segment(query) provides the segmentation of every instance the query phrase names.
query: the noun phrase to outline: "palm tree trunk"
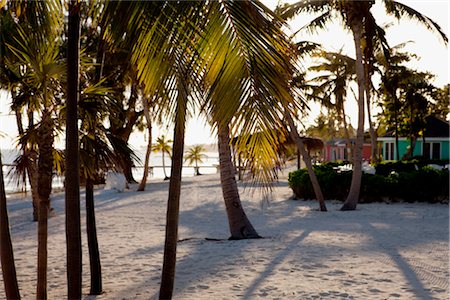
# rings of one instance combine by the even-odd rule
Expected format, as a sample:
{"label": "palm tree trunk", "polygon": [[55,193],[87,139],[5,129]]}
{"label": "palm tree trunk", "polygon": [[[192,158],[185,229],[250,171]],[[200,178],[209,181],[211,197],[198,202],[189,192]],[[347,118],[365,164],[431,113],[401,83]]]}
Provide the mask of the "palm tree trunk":
{"label": "palm tree trunk", "polygon": [[[37,190],[37,179],[38,175],[36,161],[37,163],[37,153],[33,150],[28,148],[26,144],[22,144],[22,154],[26,157],[28,161],[26,169],[26,173],[27,173],[30,185],[32,195],[33,217],[34,222],[38,221],[38,206],[39,198]],[[22,122],[22,115],[18,109],[15,110],[16,120],[19,135],[23,135],[25,131],[24,130]],[[28,115],[29,128],[33,127],[33,115],[32,113]]]}
{"label": "palm tree trunk", "polygon": [[27,150],[29,151],[28,155],[30,160],[29,165],[27,168],[27,172],[29,180],[32,197],[33,213],[33,221],[38,221],[38,205],[39,201],[38,186],[38,172],[37,163],[38,157],[37,153],[33,150]]}
{"label": "palm tree trunk", "polygon": [[291,116],[287,110],[285,110],[285,117],[288,122],[290,129],[290,134],[293,140],[294,140],[307,168],[310,179],[312,185],[317,199],[320,207],[320,211],[327,211],[326,205],[324,199],[324,197],[322,193],[321,188],[313,168],[310,156],[306,150],[302,139],[299,135],[293,120]]}
{"label": "palm tree trunk", "polygon": [[[168,180],[169,178],[166,173],[165,162],[165,152],[163,149],[162,154],[162,164],[164,175],[165,176],[164,180]],[[172,163],[173,165],[173,160]]]}
{"label": "palm tree trunk", "polygon": [[372,163],[378,163],[379,161],[378,153],[377,134],[375,130],[374,131],[374,126],[372,122],[371,109],[371,99],[370,80],[369,67],[368,63],[366,63],[365,72],[365,91],[366,99],[367,111],[369,126],[369,130],[371,141],[371,159]]}
{"label": "palm tree trunk", "polygon": [[39,171],[38,176],[38,192],[39,196],[38,219],[38,266],[37,299],[47,299],[47,247],[48,225],[48,215],[52,185],[53,157],[53,130],[52,125],[51,112],[45,109],[42,114],[41,124],[39,130],[38,144],[39,150],[39,154],[38,167]]}
{"label": "palm tree trunk", "polygon": [[199,169],[198,162],[196,159],[195,164],[195,173],[194,171],[195,176],[199,176],[200,174]]}
{"label": "palm tree trunk", "polygon": [[67,101],[66,124],[66,154],[68,159],[66,159],[65,186],[66,235],[67,259],[67,273],[68,295],[68,299],[80,299],[82,294],[81,292],[82,278],[82,255],[80,214],[79,173],[79,153],[78,130],[78,112],[77,107],[79,95],[78,96],[79,78],[79,48],[80,26],[80,2],[73,0],[69,2],[68,46],[67,53]]}
{"label": "palm tree trunk", "polygon": [[358,87],[358,124],[355,147],[354,148],[354,155],[352,179],[349,194],[341,209],[342,210],[355,210],[359,197],[361,185],[362,169],[362,154],[364,138],[364,95],[365,91],[364,68],[363,63],[361,42],[362,34],[362,24],[359,22],[352,22],[352,30],[354,39],[356,54],[356,68]]}
{"label": "palm tree trunk", "polygon": [[178,99],[176,115],[174,134],[171,174],[169,186],[169,191],[166,220],[166,229],[164,251],[162,274],[159,299],[172,299],[174,285],[176,264],[176,256],[178,235],[179,209],[181,186],[181,178],[184,149],[185,126],[187,103],[187,95],[185,89],[179,81],[178,95]]}
{"label": "palm tree trunk", "polygon": [[347,121],[346,122],[346,117],[344,105],[342,105],[342,112],[343,123],[346,141],[347,148],[349,152],[347,155],[348,156],[348,160],[352,162],[353,160],[353,148],[351,143],[350,138]]}
{"label": "palm tree trunk", "polygon": [[220,176],[223,196],[225,204],[229,225],[230,233],[231,235],[229,239],[234,240],[256,238],[260,238],[260,237],[250,222],[246,215],[242,206],[237,185],[235,178],[235,168],[232,162],[231,153],[229,134],[229,130],[228,126],[219,126],[218,135],[219,162],[220,168]]}
{"label": "palm tree trunk", "polygon": [[1,155],[0,153],[0,258],[2,270],[3,280],[5,289],[6,299],[20,299],[20,294],[18,286],[14,257],[9,225],[8,213],[7,208],[7,203],[3,175]]}
{"label": "palm tree trunk", "polygon": [[88,246],[89,252],[90,270],[91,280],[90,295],[100,295],[102,292],[102,280],[101,265],[98,242],[97,235],[95,215],[94,196],[94,185],[92,179],[88,178],[86,180],[86,223]]}
{"label": "palm tree trunk", "polygon": [[143,177],[140,184],[138,188],[138,191],[144,191],[145,189],[146,184],[149,172],[149,168],[150,158],[152,143],[152,123],[150,115],[148,102],[146,98],[143,98],[143,102],[144,114],[147,124],[148,134],[148,143],[145,157],[145,161],[143,173]]}

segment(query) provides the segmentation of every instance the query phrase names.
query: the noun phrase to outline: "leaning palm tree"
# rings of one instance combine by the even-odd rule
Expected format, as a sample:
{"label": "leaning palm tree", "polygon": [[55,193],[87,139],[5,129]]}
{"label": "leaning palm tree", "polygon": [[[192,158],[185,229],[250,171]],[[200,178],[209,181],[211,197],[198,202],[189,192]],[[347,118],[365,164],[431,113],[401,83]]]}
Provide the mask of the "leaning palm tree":
{"label": "leaning palm tree", "polygon": [[[175,121],[174,144],[172,172],[169,190],[165,249],[160,298],[172,298],[175,269],[176,249],[183,141],[184,137],[184,123],[189,100],[198,97],[197,91],[207,88],[207,99],[200,104],[217,128],[223,129],[232,120],[230,128],[233,135],[237,135],[238,130],[242,133],[239,144],[246,148],[259,173],[260,178],[270,178],[273,171],[274,145],[279,138],[277,129],[283,128],[283,118],[285,114],[291,115],[300,106],[291,93],[289,84],[290,74],[286,69],[292,69],[289,53],[290,45],[280,28],[280,20],[259,2],[212,2],[182,2],[174,5],[170,2],[154,2],[136,3],[121,7],[121,15],[129,16],[128,23],[137,23],[141,25],[133,59],[137,65],[139,79],[144,83],[149,94],[154,94],[158,89],[174,90],[167,102],[168,106],[173,108],[170,119]],[[246,216],[240,206],[240,210],[229,211],[241,219]],[[237,231],[245,237],[248,228],[244,227]],[[240,204],[240,199],[231,198],[231,205]],[[116,12],[121,3],[112,3]],[[148,14],[145,19],[142,14]]]}
{"label": "leaning palm tree", "polygon": [[158,137],[155,144],[152,147],[152,151],[161,153],[162,157],[162,166],[164,174],[164,180],[168,180],[169,178],[166,173],[165,160],[165,154],[168,154],[170,158],[172,148],[170,144],[174,141],[167,139],[166,139],[165,135],[161,135],[163,136]]}
{"label": "leaning palm tree", "polygon": [[198,176],[199,175],[200,175],[198,163],[203,163],[203,158],[207,157],[206,156],[206,155],[202,153],[205,151],[204,147],[201,145],[195,145],[188,149],[187,153],[185,156],[185,162],[188,162],[189,165],[195,164],[195,168],[194,175]]}
{"label": "leaning palm tree", "polygon": [[[322,1],[304,0],[279,8],[281,15],[285,18],[290,18],[301,12],[311,12],[321,14],[308,24],[305,28],[313,31],[326,26],[327,22],[337,18],[342,20],[345,27],[350,29],[352,33],[355,47],[356,57],[356,69],[358,88],[358,123],[354,155],[352,182],[348,196],[341,210],[354,210],[358,202],[360,192],[362,172],[362,151],[364,136],[364,113],[366,86],[366,74],[363,63],[369,59],[363,55],[374,55],[368,51],[363,54],[363,41],[368,42],[373,40],[373,32],[366,29],[373,27],[375,20],[370,10],[375,1],[326,0]],[[430,30],[436,31],[443,39],[447,43],[448,39],[439,26],[434,21],[411,8],[401,3],[390,0],[383,0],[387,14],[391,15],[399,19],[403,17],[407,17],[418,21],[423,24]]]}

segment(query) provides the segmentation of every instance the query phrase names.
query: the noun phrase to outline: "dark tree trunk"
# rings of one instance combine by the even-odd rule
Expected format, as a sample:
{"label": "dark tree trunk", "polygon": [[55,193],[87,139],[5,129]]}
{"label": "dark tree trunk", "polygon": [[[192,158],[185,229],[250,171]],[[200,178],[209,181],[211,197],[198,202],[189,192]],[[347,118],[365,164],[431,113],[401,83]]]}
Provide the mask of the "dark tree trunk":
{"label": "dark tree trunk", "polygon": [[351,143],[350,138],[347,121],[346,122],[346,117],[344,105],[343,104],[341,110],[343,120],[343,124],[344,128],[346,143],[348,154],[347,153],[348,160],[352,162],[353,160],[353,147]]}
{"label": "dark tree trunk", "polygon": [[377,137],[377,133],[374,128],[374,124],[372,123],[371,108],[371,95],[370,82],[371,82],[370,78],[371,78],[369,70],[369,64],[370,63],[366,62],[365,71],[365,91],[366,99],[367,111],[369,126],[369,130],[371,142],[371,162],[374,163],[379,163],[378,150]]}
{"label": "dark tree trunk", "polygon": [[149,167],[150,159],[152,144],[152,123],[150,115],[148,100],[145,98],[143,99],[144,115],[146,120],[148,132],[148,143],[146,152],[144,165],[143,176],[142,180],[138,188],[138,191],[144,191],[145,189],[148,176],[149,172]]}
{"label": "dark tree trunk", "polygon": [[8,214],[7,207],[7,202],[6,198],[5,189],[3,177],[1,154],[0,155],[0,258],[2,270],[3,280],[5,289],[6,299],[20,299],[20,294],[18,286],[12,243],[10,234]]}
{"label": "dark tree trunk", "polygon": [[65,194],[67,256],[67,273],[68,295],[68,299],[80,299],[82,295],[81,289],[82,283],[82,256],[81,235],[80,212],[79,175],[79,153],[78,130],[78,110],[77,108],[79,96],[78,92],[79,84],[79,49],[80,27],[80,2],[72,0],[69,4],[68,43],[67,58],[67,100],[66,123],[66,149]]}
{"label": "dark tree trunk", "polygon": [[[169,177],[168,177],[166,173],[165,160],[165,151],[162,151],[162,165],[164,176],[164,180],[167,180],[171,178]],[[173,164],[173,161],[172,162]]]}
{"label": "dark tree trunk", "polygon": [[101,265],[98,242],[97,236],[95,215],[94,194],[94,185],[92,179],[87,178],[86,181],[86,223],[87,235],[89,254],[91,282],[90,295],[100,295],[102,292],[102,284]]}
{"label": "dark tree trunk", "polygon": [[310,156],[306,150],[302,139],[299,135],[293,120],[291,116],[287,110],[285,110],[285,118],[287,119],[290,130],[290,134],[297,146],[297,148],[303,158],[305,164],[309,175],[310,179],[312,185],[317,199],[319,203],[320,209],[322,211],[327,211],[327,210],[322,191],[316,175],[313,168]]}
{"label": "dark tree trunk", "polygon": [[159,299],[171,299],[173,294],[176,265],[176,257],[178,234],[179,210],[181,183],[181,178],[184,149],[185,123],[185,118],[187,106],[187,93],[179,82],[177,107],[174,133],[173,152],[172,157],[171,174],[169,186],[169,191],[166,220],[166,229],[164,251],[162,274]]}
{"label": "dark tree trunk", "polygon": [[[23,156],[28,160],[26,169],[26,173],[28,177],[30,185],[32,197],[33,215],[33,220],[34,222],[38,221],[38,206],[39,198],[37,186],[38,186],[37,181],[38,176],[37,169],[37,154],[35,150],[29,149],[26,143],[21,144]],[[16,120],[19,135],[22,136],[24,132],[22,121],[22,115],[19,110],[15,110]],[[29,122],[29,128],[33,128],[33,115],[31,112],[28,116]]]}
{"label": "dark tree trunk", "polygon": [[53,128],[51,116],[51,112],[45,109],[42,114],[41,125],[40,123],[38,142],[39,151],[38,170],[38,192],[39,196],[38,223],[38,266],[37,299],[47,299],[47,247],[48,225],[48,213],[50,205],[50,197],[52,186],[53,156]]}
{"label": "dark tree trunk", "polygon": [[363,63],[361,42],[363,26],[360,22],[355,21],[352,25],[352,30],[354,39],[356,54],[356,68],[358,87],[358,124],[356,140],[354,151],[353,169],[352,178],[349,194],[341,209],[341,210],[355,210],[359,199],[361,185],[362,169],[362,154],[364,138],[364,97],[365,91],[364,68]]}
{"label": "dark tree trunk", "polygon": [[395,160],[398,161],[400,157],[399,152],[399,146],[398,125],[398,100],[396,91],[396,87],[394,87],[392,91],[392,95],[394,102],[394,119],[395,133],[394,131],[395,137]]}
{"label": "dark tree trunk", "polygon": [[228,126],[219,126],[218,135],[219,162],[220,168],[220,176],[223,196],[225,204],[229,225],[230,233],[231,235],[229,239],[233,240],[257,238],[261,238],[260,237],[248,219],[242,206],[238,189],[235,177],[235,168],[232,162],[230,145],[229,130]]}
{"label": "dark tree trunk", "polygon": [[29,150],[28,155],[30,160],[29,165],[27,169],[27,173],[29,178],[31,192],[32,196],[33,212],[33,221],[38,221],[38,205],[39,201],[38,186],[38,173],[37,166],[38,154],[33,150]]}
{"label": "dark tree trunk", "polygon": [[127,152],[122,151],[123,146],[127,145],[130,136],[138,119],[142,115],[143,111],[138,112],[135,110],[136,106],[136,102],[138,98],[137,88],[137,84],[135,82],[132,86],[131,93],[130,97],[128,101],[128,109],[124,113],[124,118],[126,119],[119,122],[111,122],[111,130],[112,134],[120,140],[120,145],[118,144],[112,143],[113,148],[118,154],[119,163],[123,173],[128,183],[137,183],[133,176],[132,169],[134,165],[132,157],[130,152],[126,151]]}

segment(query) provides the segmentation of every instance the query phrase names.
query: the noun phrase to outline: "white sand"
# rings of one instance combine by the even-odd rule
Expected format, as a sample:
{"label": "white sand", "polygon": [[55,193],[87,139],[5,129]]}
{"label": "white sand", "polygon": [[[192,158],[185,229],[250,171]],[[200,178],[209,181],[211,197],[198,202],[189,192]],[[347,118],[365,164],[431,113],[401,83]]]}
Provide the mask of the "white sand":
{"label": "white sand", "polygon": [[[449,205],[437,204],[360,204],[357,211],[339,212],[340,203],[328,202],[329,213],[317,212],[317,202],[291,201],[292,191],[288,188],[285,173],[268,202],[261,203],[261,194],[242,190],[243,204],[250,219],[263,239],[236,241],[207,241],[203,238],[227,239],[229,235],[218,175],[208,175],[185,179],[182,186],[180,230],[177,269],[174,299],[443,299],[449,298]],[[147,192],[128,190],[123,193],[100,190],[96,191],[97,224],[103,272],[104,295],[85,299],[152,299],[157,297],[160,282],[168,182],[154,181],[148,184]],[[36,223],[31,222],[31,204],[29,199],[15,198],[9,200],[10,219],[19,283],[23,299],[34,299],[36,280]],[[57,215],[49,220],[49,234],[48,291],[49,299],[66,299],[64,208],[64,195],[58,194],[51,198]],[[89,272],[86,236],[83,234],[84,254],[84,274],[83,293],[89,293]],[[4,299],[3,283],[0,284],[0,299]]]}

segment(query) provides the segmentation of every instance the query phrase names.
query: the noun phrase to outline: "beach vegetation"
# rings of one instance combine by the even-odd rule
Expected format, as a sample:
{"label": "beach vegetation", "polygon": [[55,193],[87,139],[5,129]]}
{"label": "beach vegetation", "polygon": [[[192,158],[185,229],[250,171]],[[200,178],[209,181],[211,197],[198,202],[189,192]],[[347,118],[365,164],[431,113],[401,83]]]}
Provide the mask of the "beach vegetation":
{"label": "beach vegetation", "polygon": [[[363,174],[362,179],[361,192],[361,203],[380,202],[398,202],[398,201],[435,203],[440,202],[448,202],[449,186],[449,173],[448,169],[437,170],[427,165],[416,170],[413,164],[398,164],[399,168],[389,168],[390,172],[386,174],[384,170],[379,173],[377,168],[377,174]],[[327,200],[335,200],[344,201],[351,184],[352,171],[344,171],[340,172],[328,166],[316,167],[316,173]],[[294,172],[289,173],[289,185],[292,189],[297,199],[314,199],[314,193],[305,169],[301,169]],[[412,165],[413,169],[405,168]]]}
{"label": "beach vegetation", "polygon": [[[278,8],[279,14],[285,18],[291,18],[303,11],[320,15],[303,28],[313,31],[324,28],[328,22],[338,19],[341,20],[344,27],[350,30],[354,41],[356,57],[356,75],[358,87],[357,97],[358,109],[358,122],[353,159],[353,168],[352,183],[347,197],[341,210],[354,210],[357,205],[361,188],[362,172],[362,153],[364,138],[365,100],[369,98],[368,89],[369,75],[373,73],[364,66],[370,65],[374,57],[374,37],[384,40],[384,33],[376,23],[376,21],[370,10],[375,1],[355,1],[331,0],[317,2],[306,0],[291,4],[287,4]],[[447,37],[436,23],[424,15],[409,7],[401,3],[394,1],[384,1],[386,13],[400,19],[404,17],[416,20],[423,24],[426,28],[439,34],[446,44],[448,41]]]}

